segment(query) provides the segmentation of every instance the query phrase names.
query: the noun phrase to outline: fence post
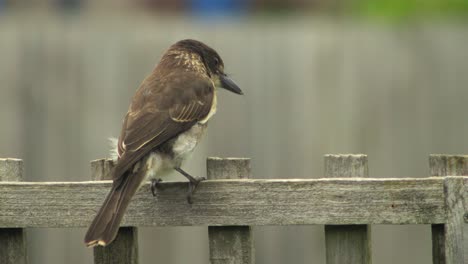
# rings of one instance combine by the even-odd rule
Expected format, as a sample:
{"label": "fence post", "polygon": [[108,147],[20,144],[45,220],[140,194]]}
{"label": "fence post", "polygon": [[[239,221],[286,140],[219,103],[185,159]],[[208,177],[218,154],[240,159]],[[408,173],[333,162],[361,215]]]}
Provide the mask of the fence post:
{"label": "fence post", "polygon": [[[94,247],[94,264],[138,264],[138,246],[137,227],[120,227],[116,239],[106,247],[98,246]],[[100,159],[91,162],[92,180],[111,180],[110,172],[114,165],[113,160],[104,159]]]}
{"label": "fence post", "polygon": [[[340,264],[344,263],[353,264],[371,264],[371,244],[370,227],[367,225],[325,225],[326,255],[326,264]],[[368,177],[368,164],[367,155],[359,154],[353,155],[349,154],[339,155],[333,155],[329,154],[325,156],[325,177]]]}
{"label": "fence post", "polygon": [[[468,263],[468,250],[467,246],[468,238],[468,231],[464,222],[464,208],[463,204],[464,186],[463,179],[455,177],[446,177],[444,181],[444,188],[446,211],[446,220],[445,224],[435,224],[431,226],[432,234],[432,252],[434,264]],[[468,176],[468,155],[430,155],[429,159],[430,173],[431,176]]]}
{"label": "fence post", "polygon": [[[0,228],[0,263],[5,264],[25,264],[28,262],[27,259],[25,230],[21,228]],[[23,177],[23,161],[19,159],[0,159],[0,181],[22,181]]]}
{"label": "fence post", "polygon": [[[254,264],[255,260],[253,242],[252,231],[250,226],[208,226],[209,235],[210,259],[210,264]],[[207,160],[207,179],[234,179],[249,178],[251,174],[250,159],[244,158],[221,158],[209,157]]]}

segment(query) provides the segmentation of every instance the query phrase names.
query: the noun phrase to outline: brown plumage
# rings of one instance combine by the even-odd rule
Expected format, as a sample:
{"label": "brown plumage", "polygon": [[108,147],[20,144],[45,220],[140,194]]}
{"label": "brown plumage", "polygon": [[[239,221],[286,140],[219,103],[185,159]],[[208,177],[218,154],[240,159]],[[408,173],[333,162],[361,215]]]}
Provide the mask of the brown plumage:
{"label": "brown plumage", "polygon": [[[224,73],[224,66],[220,57],[214,50],[202,43],[194,40],[184,40],[172,45],[152,72],[142,83],[133,98],[128,111],[123,121],[122,130],[117,145],[118,159],[116,165],[112,172],[113,180],[112,188],[97,215],[91,224],[85,236],[85,242],[87,246],[106,245],[114,240],[121,221],[131,199],[138,189],[147,178],[158,178],[168,170],[175,169],[184,174],[196,186],[197,180],[180,169],[181,163],[193,149],[206,128],[206,123],[216,110],[216,87],[222,87],[242,95],[241,91]],[[195,188],[191,187],[189,196]]]}

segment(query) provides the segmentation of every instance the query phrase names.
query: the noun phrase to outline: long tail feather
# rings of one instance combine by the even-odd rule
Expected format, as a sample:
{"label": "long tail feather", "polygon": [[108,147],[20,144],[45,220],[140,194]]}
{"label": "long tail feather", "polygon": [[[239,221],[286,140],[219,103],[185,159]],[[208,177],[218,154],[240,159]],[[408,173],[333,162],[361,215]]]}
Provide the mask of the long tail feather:
{"label": "long tail feather", "polygon": [[90,226],[85,236],[84,242],[89,247],[98,245],[105,246],[112,242],[116,236],[121,222],[131,199],[141,185],[146,175],[146,169],[144,165],[135,173],[128,172],[121,178],[120,182],[115,180],[111,190]]}

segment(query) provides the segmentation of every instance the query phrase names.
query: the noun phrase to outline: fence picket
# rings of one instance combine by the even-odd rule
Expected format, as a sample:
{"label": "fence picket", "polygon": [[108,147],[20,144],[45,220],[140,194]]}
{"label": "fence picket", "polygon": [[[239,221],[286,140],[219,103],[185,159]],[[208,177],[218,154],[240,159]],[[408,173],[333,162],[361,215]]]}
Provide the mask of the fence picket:
{"label": "fence picket", "polygon": [[[371,249],[370,226],[366,225],[325,225],[326,253],[326,264],[339,264],[343,263],[354,264],[371,264]],[[368,163],[366,155],[343,155],[325,155],[325,177],[368,177]]]}
{"label": "fence picket", "polygon": [[[141,196],[134,207],[139,207],[144,218],[124,225],[151,226],[163,223],[167,226],[208,224],[210,259],[211,264],[251,264],[255,263],[252,231],[250,226],[244,224],[258,225],[275,224],[281,225],[302,224],[325,224],[325,231],[327,264],[344,263],[371,263],[371,244],[369,224],[389,223],[394,224],[432,224],[433,252],[433,264],[468,263],[468,251],[467,210],[468,156],[458,155],[431,155],[429,159],[431,176],[440,176],[439,178],[373,179],[361,179],[368,176],[367,155],[325,155],[325,176],[332,179],[317,179],[249,180],[251,172],[250,159],[240,158],[207,158],[207,178],[220,180],[201,183],[195,203],[202,208],[187,210],[187,204],[180,205],[183,220],[173,211],[165,211],[168,205],[160,204],[147,211],[148,206],[143,206],[145,197]],[[96,201],[109,185],[109,182],[93,183],[89,182],[67,183],[48,182],[38,183],[14,182],[22,180],[23,162],[17,159],[0,159],[0,200],[4,201],[5,207],[0,207],[0,263],[11,264],[16,263],[27,264],[24,227],[80,227],[86,223],[91,211],[97,205]],[[94,247],[94,260],[96,264],[119,263],[138,264],[138,240],[136,227],[121,227],[115,241],[106,247]],[[169,200],[171,209],[181,201],[183,183],[161,183],[169,189],[160,191],[161,201]],[[102,159],[91,162],[92,180],[108,180],[113,166],[113,161]],[[77,222],[73,213],[80,210],[78,203],[70,211],[69,202],[55,198],[63,196],[75,201],[87,194],[89,208],[85,206],[82,212],[89,215]],[[42,213],[52,214],[63,221],[36,223],[40,207]],[[153,213],[164,212],[174,218],[155,220]],[[384,214],[386,219],[369,217],[369,209],[374,214]],[[396,207],[398,211],[398,217],[391,218]],[[405,209],[410,216],[401,216]],[[22,197],[21,209],[17,202]],[[282,206],[275,206],[279,199]],[[151,222],[145,221],[150,216]],[[28,200],[29,195],[35,198]],[[199,218],[194,222],[186,222]],[[217,210],[213,216],[213,209]],[[24,213],[26,207],[28,214]]]}
{"label": "fence picket", "polygon": [[[432,234],[432,252],[434,264],[468,263],[468,232],[467,225],[463,219],[465,211],[463,204],[466,193],[464,183],[462,178],[454,177],[445,177],[444,188],[446,211],[446,220],[444,224],[434,224],[431,226]],[[468,176],[468,156],[446,155],[430,155],[429,159],[430,173],[431,176]]]}
{"label": "fence picket", "polygon": [[[253,264],[255,261],[253,243],[252,231],[250,226],[208,226],[209,236],[210,258],[211,264]],[[235,179],[250,178],[251,174],[250,163],[250,159],[238,158],[229,158],[225,159],[215,158],[207,158],[207,175],[208,179]]]}
{"label": "fence picket", "polygon": [[[138,264],[138,242],[137,227],[121,227],[118,232],[116,239],[111,243],[105,247],[98,246],[94,248],[94,264]],[[91,162],[92,180],[110,180],[110,172],[114,165],[112,160],[100,159]]]}
{"label": "fence picket", "polygon": [[[0,263],[5,264],[24,264],[28,263],[27,259],[26,246],[26,236],[24,228],[0,228]],[[23,177],[23,161],[19,159],[0,159],[0,181],[22,181]]]}

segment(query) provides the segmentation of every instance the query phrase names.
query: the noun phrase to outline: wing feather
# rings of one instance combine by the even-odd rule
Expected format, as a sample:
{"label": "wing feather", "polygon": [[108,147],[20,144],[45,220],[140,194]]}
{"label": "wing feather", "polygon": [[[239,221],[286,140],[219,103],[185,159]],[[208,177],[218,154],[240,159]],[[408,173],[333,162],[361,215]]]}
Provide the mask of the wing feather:
{"label": "wing feather", "polygon": [[118,151],[120,157],[115,167],[113,175],[115,181],[123,175],[132,175],[124,173],[128,170],[140,159],[145,155],[162,144],[183,132],[189,129],[197,122],[204,119],[209,113],[213,102],[214,92],[214,84],[207,78],[203,78],[199,75],[182,72],[179,76],[167,79],[160,83],[152,81],[148,86],[144,82],[135,95],[129,110],[124,120],[121,134],[119,138]]}

